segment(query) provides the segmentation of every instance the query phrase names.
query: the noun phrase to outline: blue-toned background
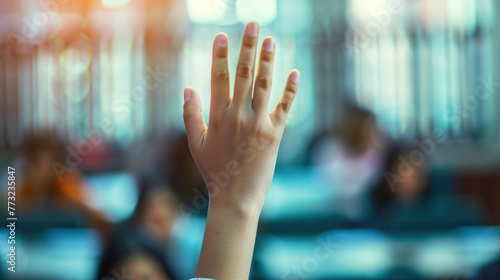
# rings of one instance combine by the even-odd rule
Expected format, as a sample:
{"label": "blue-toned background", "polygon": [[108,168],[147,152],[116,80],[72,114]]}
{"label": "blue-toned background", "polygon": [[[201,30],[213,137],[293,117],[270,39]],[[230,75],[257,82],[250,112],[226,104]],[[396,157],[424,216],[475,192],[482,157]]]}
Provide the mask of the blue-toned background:
{"label": "blue-toned background", "polygon": [[[244,24],[251,20],[259,21],[261,37],[273,36],[278,44],[271,102],[277,101],[289,71],[297,67],[301,72],[301,84],[280,149],[276,173],[261,218],[252,267],[252,279],[472,279],[486,271],[482,268],[500,258],[500,73],[497,67],[500,31],[497,19],[500,7],[496,0],[64,0],[0,0],[0,187],[0,214],[7,215],[7,166],[16,167],[17,273],[8,272],[6,260],[8,231],[0,226],[1,279],[121,279],[116,276],[96,278],[103,259],[136,272],[135,259],[148,246],[130,249],[120,240],[153,240],[173,279],[186,279],[194,274],[203,236],[207,201],[203,183],[189,154],[182,123],[182,89],[189,84],[198,90],[208,119],[212,39],[220,31],[229,36],[230,73],[233,78]],[[163,279],[138,275],[133,279]],[[117,251],[106,255],[109,248]]]}

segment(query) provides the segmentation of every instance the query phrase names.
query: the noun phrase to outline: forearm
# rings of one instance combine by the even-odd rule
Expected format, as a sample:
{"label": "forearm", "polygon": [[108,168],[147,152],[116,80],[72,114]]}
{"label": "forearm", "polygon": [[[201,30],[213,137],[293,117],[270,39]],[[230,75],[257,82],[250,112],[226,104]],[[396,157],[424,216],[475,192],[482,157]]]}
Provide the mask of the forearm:
{"label": "forearm", "polygon": [[[255,65],[259,31],[258,23],[252,22],[246,26],[237,67],[237,74],[232,98],[229,78],[228,57],[228,42],[226,34],[217,34],[213,47],[210,113],[209,127],[202,114],[201,99],[193,88],[186,88],[184,92],[184,119],[191,152],[210,192],[210,204],[202,251],[196,275],[221,280],[248,279],[257,229],[258,219],[272,178],[278,150],[288,115],[300,82],[300,74],[296,69],[289,74],[281,97],[270,113],[268,108],[271,90],[275,51],[275,40],[270,37],[265,38],[262,44],[258,65]],[[255,80],[252,70],[259,69],[255,74]]]}
{"label": "forearm", "polygon": [[209,208],[206,228],[204,237],[202,250],[196,274],[197,277],[213,278],[218,280],[229,279],[248,279],[253,252],[259,216],[261,210],[261,206],[244,207],[240,205],[236,207],[212,203]]}

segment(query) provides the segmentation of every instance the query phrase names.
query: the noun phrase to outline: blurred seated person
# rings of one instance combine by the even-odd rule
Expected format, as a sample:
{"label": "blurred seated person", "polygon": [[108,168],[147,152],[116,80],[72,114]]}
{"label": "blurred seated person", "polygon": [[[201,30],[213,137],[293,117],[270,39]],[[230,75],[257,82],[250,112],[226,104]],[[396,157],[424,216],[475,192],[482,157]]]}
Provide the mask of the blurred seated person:
{"label": "blurred seated person", "polygon": [[156,160],[157,173],[162,174],[182,204],[187,209],[191,209],[190,214],[193,214],[205,216],[208,208],[208,196],[203,179],[194,161],[189,148],[187,136],[185,132],[173,133],[167,137],[167,141],[163,139],[156,144],[158,148],[158,157]]}
{"label": "blurred seated person", "polygon": [[500,258],[495,261],[486,265],[480,269],[476,278],[474,279],[479,280],[493,280],[500,279]]}
{"label": "blurred seated person", "polygon": [[385,212],[390,207],[395,203],[408,204],[416,203],[430,196],[430,189],[427,184],[427,174],[423,165],[413,165],[405,160],[411,152],[411,148],[396,148],[389,153],[384,166],[385,170],[381,172],[379,180],[371,192],[373,200],[373,211],[378,214]]}
{"label": "blurred seated person", "polygon": [[174,246],[170,246],[169,255],[175,262],[175,266],[176,272],[179,278],[188,279],[195,273],[198,260],[201,253],[202,242],[205,229],[209,196],[203,179],[194,160],[189,148],[186,132],[181,132],[173,133],[168,137],[167,146],[164,141],[159,143],[159,147],[167,147],[157,154],[160,154],[159,163],[155,165],[160,168],[159,173],[163,172],[169,185],[179,199],[177,206],[179,216],[173,228],[173,241]]}
{"label": "blurred seated person", "polygon": [[429,181],[425,162],[429,160],[424,153],[416,148],[400,147],[392,150],[387,158],[384,171],[380,175],[380,179],[371,191],[372,203],[371,220],[367,223],[389,229],[436,229],[479,224],[481,219],[477,211],[458,197],[453,195],[438,195],[433,193]]}
{"label": "blurred seated person", "polygon": [[[208,194],[202,177],[190,152],[186,132],[175,131],[165,134],[156,136],[148,140],[145,148],[141,150],[141,160],[140,164],[136,159],[130,161],[135,164],[132,168],[136,174],[149,174],[146,178],[142,177],[140,184],[144,199],[138,199],[142,201],[147,201],[145,194],[158,189],[168,189],[170,198],[175,199],[175,205],[168,210],[176,213],[172,221],[167,253],[170,261],[175,262],[174,268],[176,277],[189,279],[195,273],[197,261],[201,252],[201,248],[206,221],[206,215],[208,207]],[[143,213],[139,210],[140,206],[136,209],[136,213]]]}
{"label": "blurred seated person", "polygon": [[[195,273],[196,266],[201,248],[202,237],[204,226],[203,222],[200,226],[200,232],[199,236],[193,235],[192,228],[185,228],[183,218],[179,211],[180,202],[162,176],[152,175],[143,176],[138,180],[139,190],[139,198],[134,211],[130,218],[115,229],[109,237],[111,242],[123,232],[136,232],[143,236],[148,238],[162,253],[171,269],[171,274],[177,278],[182,279],[187,279]],[[195,219],[192,218],[187,222],[193,226],[197,224]],[[189,242],[194,238],[196,242]]]}
{"label": "blurred seated person", "polygon": [[117,232],[107,245],[101,258],[97,274],[96,280],[132,279],[141,280],[167,280],[176,279],[170,274],[170,269],[166,264],[164,252],[158,247],[156,242],[150,239],[150,237],[139,231],[130,228],[129,230]]}
{"label": "blurred seated person", "polygon": [[[103,234],[108,228],[108,223],[100,212],[91,208],[87,201],[88,197],[92,197],[81,174],[77,169],[71,168],[66,165],[66,151],[65,143],[59,139],[57,132],[49,130],[45,130],[37,134],[31,134],[27,135],[24,142],[21,147],[21,167],[18,200],[26,214],[39,214],[44,211],[49,212],[50,215],[55,214],[52,211],[62,215],[69,213],[78,213],[84,215],[84,220],[88,220],[90,225],[99,229]],[[53,164],[65,165],[65,169],[71,170],[64,173],[59,179]]]}
{"label": "blurred seated person", "polygon": [[311,147],[311,163],[318,168],[328,181],[332,183],[335,188],[334,192],[336,197],[335,202],[341,212],[351,219],[359,221],[365,217],[367,209],[365,209],[368,189],[382,168],[387,148],[390,142],[377,126],[375,118],[372,113],[356,105],[347,103],[342,124],[336,133],[327,133],[322,135],[320,139],[313,140],[315,147]]}
{"label": "blurred seated person", "polygon": [[141,229],[164,247],[170,239],[173,225],[177,215],[177,199],[164,182],[160,179],[153,176],[139,178],[139,198],[137,204],[133,213],[129,220],[124,223],[124,226]]}

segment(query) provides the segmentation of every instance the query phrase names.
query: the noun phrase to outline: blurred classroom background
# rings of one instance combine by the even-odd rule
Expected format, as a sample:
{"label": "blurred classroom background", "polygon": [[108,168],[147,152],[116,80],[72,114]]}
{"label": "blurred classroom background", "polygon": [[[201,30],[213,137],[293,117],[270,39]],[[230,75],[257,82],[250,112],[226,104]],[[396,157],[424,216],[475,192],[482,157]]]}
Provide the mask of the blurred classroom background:
{"label": "blurred classroom background", "polygon": [[[280,149],[276,172],[261,219],[252,268],[252,279],[500,279],[500,220],[500,72],[497,64],[500,45],[499,2],[492,0],[38,0],[0,1],[0,161],[2,186],[7,182],[7,166],[16,167],[17,255],[16,274],[7,271],[7,229],[0,229],[1,279],[187,279],[194,274],[202,241],[207,205],[205,187],[189,153],[182,123],[182,89],[188,85],[195,87],[202,96],[205,115],[209,107],[211,48],[214,35],[225,31],[230,39],[231,74],[233,78],[244,24],[252,19],[261,23],[261,38],[272,34],[278,43],[272,101],[277,100],[289,70],[299,68],[303,80]],[[2,188],[0,199],[7,204],[7,188]]]}

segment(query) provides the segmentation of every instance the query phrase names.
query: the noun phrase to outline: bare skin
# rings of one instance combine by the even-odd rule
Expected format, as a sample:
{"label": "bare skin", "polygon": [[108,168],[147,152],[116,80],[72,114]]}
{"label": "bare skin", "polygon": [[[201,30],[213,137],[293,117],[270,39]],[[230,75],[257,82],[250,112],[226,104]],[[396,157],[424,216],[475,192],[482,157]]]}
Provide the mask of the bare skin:
{"label": "bare skin", "polygon": [[272,86],[275,49],[275,41],[270,36],[264,39],[257,67],[256,62],[259,27],[257,23],[251,21],[246,27],[240,52],[232,97],[231,92],[228,62],[228,37],[224,34],[218,34],[214,39],[211,78],[211,93],[210,120],[208,127],[202,115],[201,100],[193,88],[186,88],[184,92],[184,119],[189,141],[190,150],[208,188],[210,199],[207,223],[202,251],[197,270],[196,276],[218,279],[248,279],[255,240],[258,220],[273,176],[279,146],[290,109],[299,86],[300,74],[296,69],[289,74],[282,96],[272,111],[268,111],[269,100]]}

